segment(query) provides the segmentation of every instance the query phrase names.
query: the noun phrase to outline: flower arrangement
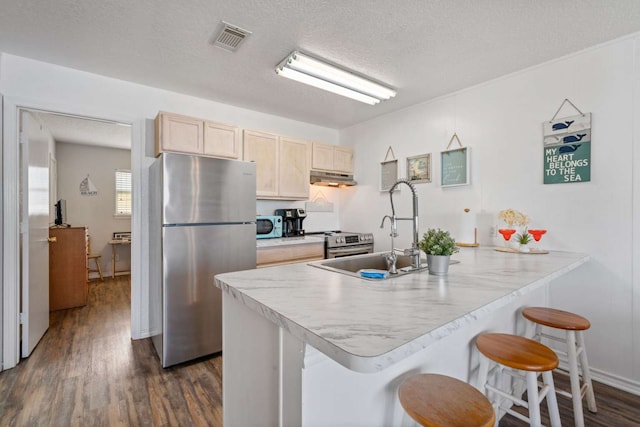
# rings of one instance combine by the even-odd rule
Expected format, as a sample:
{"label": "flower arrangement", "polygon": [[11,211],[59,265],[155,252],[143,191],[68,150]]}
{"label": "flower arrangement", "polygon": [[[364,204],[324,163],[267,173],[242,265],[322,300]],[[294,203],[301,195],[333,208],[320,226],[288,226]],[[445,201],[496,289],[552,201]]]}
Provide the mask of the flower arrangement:
{"label": "flower arrangement", "polygon": [[530,219],[527,215],[516,210],[512,209],[507,209],[500,212],[498,216],[501,219],[510,227],[517,225],[521,227],[524,227],[529,224]]}
{"label": "flower arrangement", "polygon": [[459,252],[459,248],[455,245],[455,240],[448,231],[446,231],[439,229],[428,229],[426,233],[424,234],[422,239],[418,244],[419,248],[428,255],[432,255],[449,256],[455,253]]}

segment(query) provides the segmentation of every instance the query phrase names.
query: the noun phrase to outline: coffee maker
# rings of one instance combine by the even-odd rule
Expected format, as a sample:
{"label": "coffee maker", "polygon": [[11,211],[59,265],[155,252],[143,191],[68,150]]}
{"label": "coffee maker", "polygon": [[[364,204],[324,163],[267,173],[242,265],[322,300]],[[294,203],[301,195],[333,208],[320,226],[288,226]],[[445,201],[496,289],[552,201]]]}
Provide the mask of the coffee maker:
{"label": "coffee maker", "polygon": [[283,224],[282,233],[283,237],[289,237],[304,236],[303,221],[307,215],[304,209],[294,208],[290,208],[288,209],[279,209],[275,210],[275,215],[281,216],[283,219]]}

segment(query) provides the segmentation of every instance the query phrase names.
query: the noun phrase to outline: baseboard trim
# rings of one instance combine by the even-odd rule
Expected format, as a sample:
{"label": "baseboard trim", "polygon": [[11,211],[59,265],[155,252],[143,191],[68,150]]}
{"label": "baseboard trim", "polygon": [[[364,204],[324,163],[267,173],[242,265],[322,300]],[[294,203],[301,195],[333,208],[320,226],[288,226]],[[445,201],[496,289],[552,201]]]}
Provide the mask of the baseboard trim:
{"label": "baseboard trim", "polygon": [[599,370],[591,368],[592,378],[594,380],[610,386],[624,391],[635,395],[640,396],[640,382],[628,378],[624,378],[616,375]]}

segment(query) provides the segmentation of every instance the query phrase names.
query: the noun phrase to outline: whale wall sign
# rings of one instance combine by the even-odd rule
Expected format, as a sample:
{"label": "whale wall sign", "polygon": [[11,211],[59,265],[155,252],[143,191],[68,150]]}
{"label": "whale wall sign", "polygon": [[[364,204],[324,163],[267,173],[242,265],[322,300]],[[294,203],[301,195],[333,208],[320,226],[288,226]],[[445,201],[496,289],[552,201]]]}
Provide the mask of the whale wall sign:
{"label": "whale wall sign", "polygon": [[585,182],[590,182],[591,154],[591,113],[562,118],[543,122],[543,184],[551,184]]}

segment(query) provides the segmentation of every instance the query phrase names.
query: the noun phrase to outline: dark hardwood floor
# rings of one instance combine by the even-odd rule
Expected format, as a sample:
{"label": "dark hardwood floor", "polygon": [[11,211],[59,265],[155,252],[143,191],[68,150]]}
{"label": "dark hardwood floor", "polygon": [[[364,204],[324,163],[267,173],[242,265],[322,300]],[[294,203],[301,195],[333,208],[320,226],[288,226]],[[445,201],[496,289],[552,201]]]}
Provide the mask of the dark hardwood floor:
{"label": "dark hardwood floor", "polygon": [[[114,280],[92,281],[89,286],[89,304],[85,307],[53,312],[50,316],[50,328],[29,358],[23,361],[15,368],[0,373],[0,426],[222,426],[222,356],[216,356],[166,369],[161,368],[150,339],[131,341],[130,336],[130,281],[128,276],[121,276]],[[585,426],[605,426],[609,427],[640,426],[640,397],[629,394],[595,382],[595,389],[599,412],[595,415],[585,411]],[[563,425],[573,426],[573,418],[570,400],[558,397]],[[503,427],[524,426],[527,424],[507,415],[499,424]],[[566,388],[566,377],[556,376],[557,384]],[[543,423],[549,426],[545,405],[543,405]]]}
{"label": "dark hardwood floor", "polygon": [[30,357],[24,360],[15,368],[0,373],[0,426],[111,426],[115,425],[134,426],[191,426],[222,425],[222,356],[216,356],[162,370],[150,339],[131,341],[130,336],[130,280],[128,276],[119,276],[115,280],[93,281],[89,283],[89,303],[86,307],[51,312],[49,329]]}
{"label": "dark hardwood floor", "polygon": [[[583,400],[584,421],[585,427],[621,427],[640,426],[640,397],[597,382],[593,382],[598,412],[594,413],[589,412],[586,405],[586,400]],[[566,427],[574,426],[572,400],[559,395],[557,398],[562,425]],[[500,422],[500,427],[526,427],[528,424],[510,415],[506,415]],[[557,389],[570,390],[569,377],[566,375],[554,373],[554,382]],[[550,426],[546,401],[542,403],[542,424]],[[520,412],[526,414],[526,410],[522,408],[516,408]]]}

